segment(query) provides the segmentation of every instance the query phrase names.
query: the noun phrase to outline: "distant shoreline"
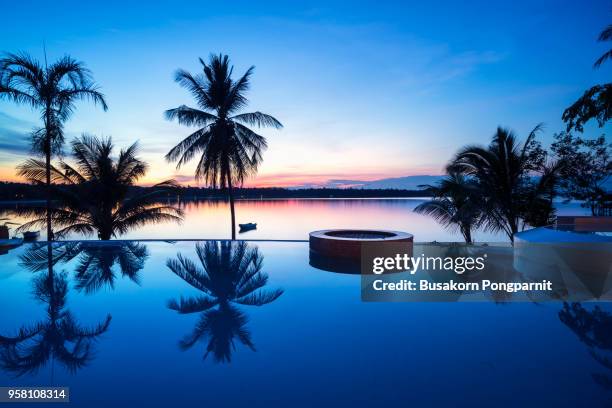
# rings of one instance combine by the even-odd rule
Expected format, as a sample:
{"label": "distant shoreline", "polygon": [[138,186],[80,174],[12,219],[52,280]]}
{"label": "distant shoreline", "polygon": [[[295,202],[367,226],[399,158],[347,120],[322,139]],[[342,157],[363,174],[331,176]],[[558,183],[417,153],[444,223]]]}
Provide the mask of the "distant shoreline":
{"label": "distant shoreline", "polygon": [[[341,199],[345,198],[364,199],[370,198],[375,199],[420,198],[429,196],[425,190],[382,189],[360,188],[314,188],[292,189],[275,187],[267,188],[234,188],[234,195],[236,199],[274,199],[278,200],[287,199]],[[38,186],[22,183],[16,183],[0,182],[0,203],[7,205],[44,202],[45,196],[45,187]],[[170,192],[165,196],[169,199],[175,199],[185,201],[227,199],[227,190],[198,187],[177,187],[174,191]],[[135,194],[142,194],[155,188],[153,187],[134,186],[131,191]]]}

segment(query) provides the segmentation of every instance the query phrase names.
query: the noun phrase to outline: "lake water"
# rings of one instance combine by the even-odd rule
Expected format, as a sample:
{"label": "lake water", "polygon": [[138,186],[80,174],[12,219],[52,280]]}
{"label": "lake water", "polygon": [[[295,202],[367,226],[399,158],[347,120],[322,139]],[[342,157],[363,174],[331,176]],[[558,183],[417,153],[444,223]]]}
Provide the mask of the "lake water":
{"label": "lake water", "polygon": [[[461,235],[457,232],[446,230],[431,217],[414,213],[414,208],[425,200],[417,198],[400,199],[302,199],[280,200],[237,200],[236,205],[236,223],[257,222],[257,229],[236,235],[240,239],[307,240],[309,232],[320,229],[341,228],[355,228],[399,230],[412,233],[418,242],[440,241],[463,241]],[[172,223],[149,225],[131,231],[120,238],[127,239],[229,239],[231,229],[229,204],[224,201],[207,201],[185,201],[179,205],[185,212],[185,221],[180,225]],[[478,231],[474,234],[476,242],[504,242],[508,240],[503,234]],[[559,204],[557,212],[561,215],[576,215],[589,214],[577,203]],[[82,238],[73,235],[71,239]]]}
{"label": "lake water", "polygon": [[[117,246],[79,246],[68,257],[65,244],[54,243],[53,266],[49,271],[46,257],[33,245],[24,245],[0,257],[0,386],[69,386],[72,407],[146,406],[151,407],[254,407],[495,406],[499,407],[534,406],[581,407],[607,406],[610,402],[611,370],[595,358],[607,355],[612,322],[610,315],[592,314],[596,304],[585,304],[569,315],[562,302],[501,304],[491,303],[365,303],[360,300],[360,277],[317,270],[309,265],[308,243],[296,242],[233,243],[233,254],[239,245],[246,245],[246,251],[256,251],[263,272],[270,277],[263,287],[266,292],[283,291],[277,299],[259,307],[231,302],[184,315],[168,308],[169,301],[204,296],[211,287],[215,294],[225,291],[199,278],[190,284],[165,265],[180,254],[202,268],[196,253],[197,244],[207,249],[203,257],[209,261],[223,251],[222,243],[188,242],[138,242]],[[265,203],[256,214],[269,214],[270,220],[289,203]],[[318,203],[297,203],[305,211]],[[388,205],[404,216],[400,203]],[[612,311],[608,304],[600,304],[604,313]],[[585,329],[584,343],[577,333]],[[54,285],[44,284],[50,275]]]}

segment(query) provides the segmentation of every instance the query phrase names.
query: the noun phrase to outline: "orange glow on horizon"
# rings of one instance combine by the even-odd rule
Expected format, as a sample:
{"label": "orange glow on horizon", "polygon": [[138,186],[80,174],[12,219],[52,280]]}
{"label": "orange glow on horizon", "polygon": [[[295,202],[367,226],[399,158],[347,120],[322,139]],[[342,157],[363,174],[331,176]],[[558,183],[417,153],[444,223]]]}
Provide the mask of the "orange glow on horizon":
{"label": "orange glow on horizon", "polygon": [[[439,170],[424,171],[420,168],[418,172],[409,172],[394,174],[361,174],[357,173],[347,174],[263,174],[245,181],[243,187],[252,188],[268,188],[277,187],[286,188],[304,186],[323,187],[331,181],[338,180],[372,181],[389,178],[423,175],[439,174]],[[205,187],[202,182],[196,182],[193,176],[187,175],[169,175],[166,177],[160,177],[157,173],[154,177],[145,176],[137,185],[146,186],[151,186],[165,180],[174,178],[181,186]],[[11,182],[27,182],[18,176],[14,167],[0,167],[0,181]],[[349,183],[341,187],[350,187]]]}

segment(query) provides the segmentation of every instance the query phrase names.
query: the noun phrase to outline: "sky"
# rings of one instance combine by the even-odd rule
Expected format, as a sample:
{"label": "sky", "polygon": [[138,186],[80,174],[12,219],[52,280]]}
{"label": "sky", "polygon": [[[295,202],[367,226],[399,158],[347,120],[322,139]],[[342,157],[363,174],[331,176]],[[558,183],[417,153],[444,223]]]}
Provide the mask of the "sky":
{"label": "sky", "polygon": [[[228,53],[238,74],[255,65],[247,111],[263,111],[282,121],[284,129],[261,129],[269,144],[257,176],[247,181],[247,186],[278,186],[321,185],[333,179],[371,180],[412,175],[441,174],[448,160],[463,144],[488,143],[497,126],[511,127],[522,139],[537,123],[544,122],[543,144],[550,144],[553,134],[564,129],[560,114],[590,86],[608,81],[612,63],[595,71],[591,64],[611,45],[596,42],[599,32],[611,21],[612,3],[605,1],[472,1],[272,2],[212,2],[187,0],[180,2],[34,2],[26,0],[4,4],[0,38],[0,52],[26,52],[42,60],[44,43],[49,62],[67,54],[87,64],[110,106],[107,113],[83,101],[65,127],[68,140],[84,133],[112,137],[119,148],[139,141],[142,158],[151,165],[143,185],[171,178],[192,186],[195,161],[180,169],[164,160],[165,153],[194,130],[165,120],[163,111],[183,104],[195,105],[191,95],[172,80],[179,67],[195,73],[201,69],[197,58],[207,59],[211,53]],[[16,180],[15,166],[29,156],[29,133],[40,122],[38,113],[6,101],[0,101],[0,180]],[[596,136],[604,131],[589,125],[584,134]]]}

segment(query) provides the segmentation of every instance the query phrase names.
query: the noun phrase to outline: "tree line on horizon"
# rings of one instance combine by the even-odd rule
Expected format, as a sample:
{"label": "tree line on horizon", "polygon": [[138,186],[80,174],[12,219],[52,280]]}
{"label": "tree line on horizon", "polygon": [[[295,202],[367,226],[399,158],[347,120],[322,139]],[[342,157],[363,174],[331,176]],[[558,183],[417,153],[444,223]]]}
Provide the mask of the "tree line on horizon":
{"label": "tree line on horizon", "polygon": [[[49,241],[72,232],[89,235],[97,233],[99,239],[108,240],[143,224],[167,221],[181,222],[183,215],[180,209],[159,203],[158,199],[178,187],[174,180],[165,180],[146,194],[133,194],[135,184],[147,172],[147,164],[138,158],[138,143],[123,150],[115,158],[112,139],[83,135],[70,143],[73,165],[62,159],[54,165],[53,158],[60,157],[65,142],[63,130],[65,122],[74,114],[77,101],[89,101],[107,111],[106,101],[85,65],[67,56],[50,65],[42,64],[27,54],[7,53],[0,61],[0,98],[31,107],[40,113],[42,126],[32,132],[32,152],[45,159],[32,158],[18,166],[18,173],[31,183],[45,188],[45,207],[23,207],[15,211],[29,219],[19,230],[46,226]],[[562,114],[567,130],[556,135],[549,154],[535,138],[543,126],[537,125],[522,144],[508,128],[498,127],[489,146],[467,146],[461,149],[446,168],[447,176],[437,185],[425,186],[432,199],[418,206],[415,211],[430,215],[447,227],[457,229],[468,243],[472,242],[472,230],[482,227],[492,231],[503,231],[512,242],[513,235],[528,226],[550,225],[554,219],[553,199],[558,196],[583,201],[593,214],[609,205],[610,196],[602,187],[612,171],[609,145],[603,135],[595,139],[585,139],[571,132],[582,133],[586,122],[595,119],[601,128],[609,121],[612,110],[612,83],[593,86]],[[224,190],[230,205],[231,237],[235,240],[235,191],[247,178],[256,174],[267,146],[266,138],[254,132],[250,127],[282,128],[282,124],[273,116],[259,112],[242,113],[248,102],[246,96],[254,66],[235,81],[228,55],[212,54],[207,62],[199,58],[203,71],[195,75],[180,69],[175,73],[175,81],[192,94],[196,108],[183,105],[165,111],[165,118],[196,129],[167,153],[165,159],[179,168],[193,160],[198,160],[194,177],[210,188]],[[599,36],[601,41],[612,40],[612,25]],[[612,56],[612,49],[596,61],[596,68]]]}

